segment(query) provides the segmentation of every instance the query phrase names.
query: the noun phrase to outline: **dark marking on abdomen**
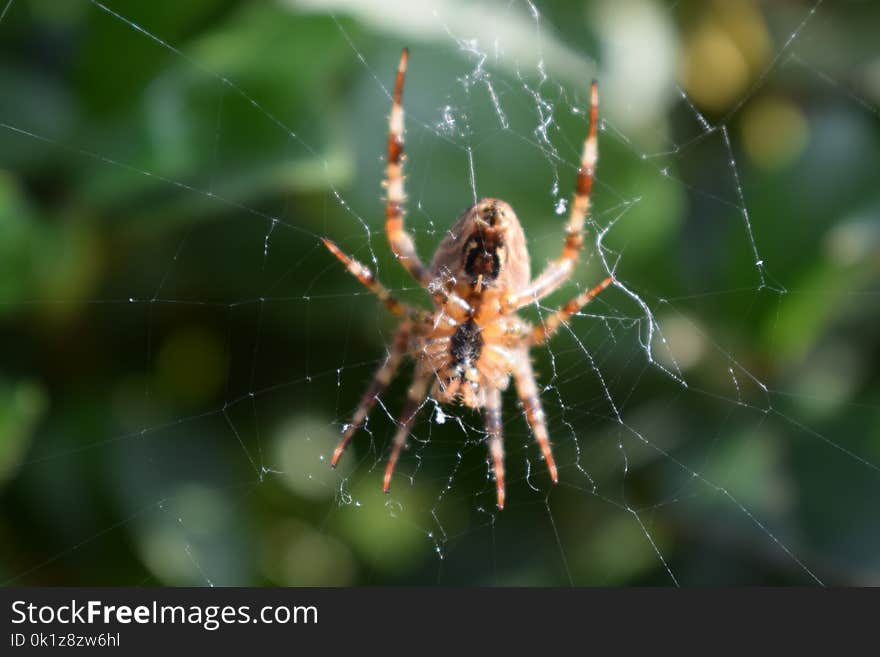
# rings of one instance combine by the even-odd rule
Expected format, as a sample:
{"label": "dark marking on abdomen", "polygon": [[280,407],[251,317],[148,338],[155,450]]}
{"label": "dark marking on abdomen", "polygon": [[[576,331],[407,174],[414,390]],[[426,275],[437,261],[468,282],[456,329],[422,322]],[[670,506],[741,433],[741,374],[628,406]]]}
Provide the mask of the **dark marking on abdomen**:
{"label": "dark marking on abdomen", "polygon": [[496,239],[487,240],[481,234],[470,237],[463,250],[465,272],[472,278],[472,284],[476,284],[477,278],[481,276],[484,282],[492,282],[497,278],[500,272],[500,261],[497,251],[500,245],[500,241]]}

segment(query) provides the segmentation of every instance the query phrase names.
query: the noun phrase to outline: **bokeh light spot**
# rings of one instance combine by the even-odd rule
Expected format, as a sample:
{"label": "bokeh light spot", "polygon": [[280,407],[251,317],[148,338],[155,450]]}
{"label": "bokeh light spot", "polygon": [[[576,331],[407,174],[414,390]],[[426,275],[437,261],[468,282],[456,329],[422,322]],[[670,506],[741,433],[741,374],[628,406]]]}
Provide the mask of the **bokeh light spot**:
{"label": "bokeh light spot", "polygon": [[767,170],[778,170],[790,165],[803,151],[809,139],[809,124],[807,118],[797,105],[786,98],[775,96],[759,98],[747,107],[742,119],[742,133],[744,146],[752,160],[761,167]]}

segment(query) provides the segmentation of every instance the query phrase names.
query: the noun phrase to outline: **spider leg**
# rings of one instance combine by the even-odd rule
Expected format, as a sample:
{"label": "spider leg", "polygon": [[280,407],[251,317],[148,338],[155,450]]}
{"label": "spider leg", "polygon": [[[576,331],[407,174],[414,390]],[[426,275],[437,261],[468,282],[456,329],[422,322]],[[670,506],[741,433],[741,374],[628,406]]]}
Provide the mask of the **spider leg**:
{"label": "spider leg", "polygon": [[591,301],[610,285],[614,281],[614,277],[607,277],[597,285],[590,289],[583,292],[558,309],[545,319],[540,326],[534,327],[528,337],[529,343],[534,346],[542,344],[554,334],[562,324],[567,323],[570,317]]}
{"label": "spider leg", "polygon": [[547,266],[526,288],[510,297],[507,304],[510,309],[514,310],[544,297],[558,288],[571,274],[583,243],[583,226],[589,210],[590,200],[598,154],[597,130],[598,126],[598,89],[597,82],[593,80],[590,95],[590,123],[588,133],[584,143],[577,179],[576,188],[566,229],[566,235],[561,255]]}
{"label": "spider leg", "polygon": [[513,372],[518,394],[524,408],[527,420],[544,457],[551,479],[554,484],[558,482],[558,471],[552,453],[547,429],[545,416],[539,396],[534,372],[529,357],[524,353]]}
{"label": "spider leg", "polygon": [[487,391],[487,400],[484,412],[485,425],[488,436],[489,451],[493,461],[493,467],[496,483],[497,505],[499,509],[503,509],[505,504],[505,486],[504,455],[501,422],[501,392],[496,388],[492,388]]}
{"label": "spider leg", "polygon": [[392,448],[386,468],[383,483],[383,491],[387,493],[390,489],[391,479],[402,449],[405,444],[410,430],[425,399],[430,378],[426,376],[417,376],[408,390],[406,401],[398,422],[398,429],[394,437]]}
{"label": "spider leg", "polygon": [[410,321],[403,321],[396,334],[390,350],[383,364],[377,369],[369,386],[363,395],[333,454],[330,466],[335,468],[342,453],[356,431],[360,428],[375,404],[378,396],[382,394],[390,383],[399,366],[407,347],[411,329]]}
{"label": "spider leg", "polygon": [[386,209],[386,232],[392,251],[407,271],[423,286],[427,287],[431,277],[429,270],[424,266],[416,252],[412,237],[405,231],[403,204],[405,200],[403,168],[403,146],[404,116],[401,100],[409,50],[405,49],[401,53],[392,100],[392,107],[389,119],[389,131],[387,147],[386,178],[383,185],[387,188]]}
{"label": "spider leg", "polygon": [[348,256],[333,242],[326,238],[322,238],[325,247],[344,264],[348,271],[357,278],[359,282],[376,295],[390,312],[396,316],[400,316],[408,312],[412,313],[414,311],[394,297],[387,288],[378,281],[370,269],[358,261]]}

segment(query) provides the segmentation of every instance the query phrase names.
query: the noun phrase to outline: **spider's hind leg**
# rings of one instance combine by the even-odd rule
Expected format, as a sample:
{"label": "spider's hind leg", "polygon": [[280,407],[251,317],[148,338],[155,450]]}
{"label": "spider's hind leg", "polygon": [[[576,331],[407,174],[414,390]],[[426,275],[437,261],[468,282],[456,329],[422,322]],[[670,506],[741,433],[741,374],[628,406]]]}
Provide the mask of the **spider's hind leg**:
{"label": "spider's hind leg", "polygon": [[408,312],[412,314],[410,308],[401,302],[383,285],[378,280],[370,269],[358,261],[345,254],[335,243],[326,238],[322,238],[322,242],[329,251],[344,264],[348,271],[362,284],[380,299],[388,310],[395,315],[400,316]]}
{"label": "spider's hind leg", "polygon": [[389,119],[389,128],[387,148],[386,177],[383,184],[386,189],[386,219],[385,228],[391,249],[402,265],[423,287],[429,287],[431,275],[418,256],[412,237],[405,229],[405,214],[404,205],[405,199],[403,165],[404,157],[404,113],[402,105],[402,94],[408,58],[408,50],[404,49],[400,57],[392,99],[392,107]]}
{"label": "spider's hind leg", "polygon": [[560,326],[567,323],[570,318],[591,301],[610,285],[614,282],[614,278],[609,276],[592,288],[581,293],[544,319],[541,325],[534,328],[529,336],[529,342],[532,346],[543,344],[557,331]]}
{"label": "spider's hind leg", "polygon": [[590,91],[590,123],[588,133],[584,142],[580,164],[577,175],[576,190],[572,200],[562,252],[557,258],[548,264],[538,277],[523,289],[516,292],[508,300],[507,307],[512,310],[537,301],[548,295],[558,288],[571,276],[582,246],[585,220],[589,213],[591,196],[598,157],[598,139],[597,135],[599,118],[598,109],[599,103],[597,82],[593,81]]}

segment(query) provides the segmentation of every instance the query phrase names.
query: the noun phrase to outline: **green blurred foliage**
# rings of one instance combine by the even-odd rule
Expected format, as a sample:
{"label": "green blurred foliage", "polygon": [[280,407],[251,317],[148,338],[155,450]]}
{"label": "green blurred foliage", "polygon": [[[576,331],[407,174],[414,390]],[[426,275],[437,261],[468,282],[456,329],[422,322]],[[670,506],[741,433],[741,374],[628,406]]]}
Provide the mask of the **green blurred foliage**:
{"label": "green blurred foliage", "polygon": [[[486,60],[509,126],[503,127],[472,57],[436,17],[431,30],[377,2],[368,12],[308,10],[294,2],[93,3],[17,0],[0,22],[0,398],[0,581],[18,584],[611,584],[711,584],[813,582],[880,582],[880,526],[872,503],[880,492],[880,398],[878,308],[880,269],[880,57],[873,28],[880,16],[873,3],[826,3],[787,46],[811,6],[800,2],[539,3],[541,42],[516,45],[548,52],[547,81],[510,51]],[[389,88],[401,44],[412,51],[406,90],[409,224],[425,257],[471,198],[468,148],[479,192],[509,200],[524,223],[535,270],[559,251],[562,221],[553,206],[569,196],[583,132],[585,92],[569,79],[594,76],[613,90],[618,72],[608,40],[636,33],[645,15],[670,36],[668,87],[641,123],[628,124],[626,98],[606,110],[592,228],[612,226],[603,240],[620,280],[647,302],[658,322],[649,363],[644,308],[614,288],[535,357],[563,482],[552,491],[515,401],[505,401],[510,507],[496,514],[478,416],[454,408],[419,423],[390,498],[380,492],[381,463],[406,384],[398,380],[334,472],[327,459],[395,325],[322,248],[317,236],[328,235],[371,266],[405,299],[425,304],[384,243],[380,186]],[[535,27],[525,3],[480,4],[490,17]],[[602,263],[590,250],[574,279],[581,286],[598,280]],[[700,116],[730,135],[736,178],[720,130],[703,135]],[[544,112],[553,115],[547,144],[536,129]]]}

